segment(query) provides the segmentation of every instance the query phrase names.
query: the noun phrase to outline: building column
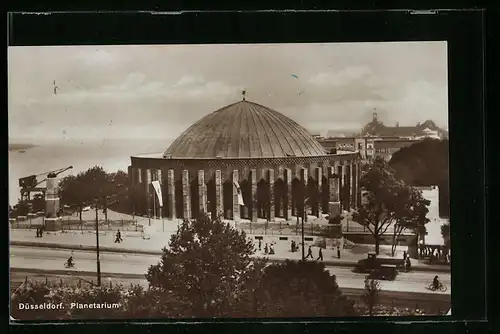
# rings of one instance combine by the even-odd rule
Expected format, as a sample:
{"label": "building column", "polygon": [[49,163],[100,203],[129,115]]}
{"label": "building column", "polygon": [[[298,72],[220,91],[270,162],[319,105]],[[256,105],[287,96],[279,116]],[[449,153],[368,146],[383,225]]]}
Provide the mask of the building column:
{"label": "building column", "polygon": [[169,218],[174,219],[176,219],[176,208],[175,187],[175,178],[174,169],[169,169],[167,173],[167,203],[169,210]]}
{"label": "building column", "polygon": [[159,200],[159,210],[158,208],[160,218],[163,218],[164,214],[164,205],[165,199],[164,182],[162,178],[162,170],[158,168],[157,173],[158,180],[160,183],[160,189],[162,196],[161,203]]}
{"label": "building column", "polygon": [[346,171],[345,176],[346,178],[345,185],[346,209],[347,211],[351,211],[351,200],[352,180],[352,169],[350,164],[345,165]]}
{"label": "building column", "polygon": [[154,201],[152,201],[151,194],[151,187],[152,178],[151,171],[150,169],[146,169],[146,181],[145,185],[147,200],[147,211],[148,217],[152,217],[153,209],[152,211],[152,206],[154,203]]}
{"label": "building column", "polygon": [[308,189],[308,170],[305,168],[301,168],[300,173],[302,196],[303,199],[301,204],[303,212],[298,213],[302,214],[303,217],[305,217],[305,221],[307,221],[307,217],[308,215],[305,204],[306,204],[305,199],[308,195],[307,191]]}
{"label": "building column", "polygon": [[256,208],[257,200],[257,173],[256,169],[251,169],[250,172],[251,195],[251,214],[250,212],[252,222],[257,222],[258,218],[257,213],[257,206]]}
{"label": "building column", "polygon": [[322,216],[322,200],[321,196],[322,192],[322,182],[323,170],[320,166],[315,169],[315,175],[317,187],[316,192],[316,197],[315,195],[316,201],[316,216],[319,218],[323,217]]}
{"label": "building column", "polygon": [[287,168],[284,171],[284,175],[283,179],[285,184],[285,196],[283,205],[284,207],[284,217],[287,221],[292,219],[292,211],[291,207],[292,203],[292,189],[291,185],[292,177],[292,173],[291,169]]}
{"label": "building column", "polygon": [[275,221],[275,196],[274,191],[275,173],[274,169],[269,169],[268,172],[268,177],[269,197],[269,221]]}
{"label": "building column", "polygon": [[192,218],[191,213],[191,204],[189,172],[188,170],[183,170],[182,173],[182,183],[183,205],[183,218],[186,219],[190,219]]}
{"label": "building column", "polygon": [[135,211],[138,212],[143,215],[147,212],[147,208],[144,207],[145,203],[144,199],[147,195],[146,194],[146,189],[144,185],[143,184],[145,180],[145,170],[138,167],[137,172],[137,188],[133,189],[138,191],[135,194],[136,206]]}
{"label": "building column", "polygon": [[353,163],[355,164],[351,164],[351,208],[355,210],[357,209],[357,189],[358,185],[357,178],[357,163]]}
{"label": "building column", "polygon": [[137,183],[139,184],[143,182],[142,175],[142,169],[140,168],[138,168],[136,169],[137,173]]}
{"label": "building column", "polygon": [[198,188],[199,208],[199,212],[204,215],[208,214],[207,213],[207,191],[205,181],[205,174],[204,170],[198,170]]}
{"label": "building column", "polygon": [[216,217],[213,218],[219,218],[222,214],[222,218],[224,214],[223,209],[223,195],[222,180],[221,171],[216,169],[215,174],[215,194],[216,192],[215,205]]}
{"label": "building column", "polygon": [[357,182],[356,200],[356,207],[359,209],[361,206],[361,189],[360,185],[361,175],[361,164],[359,161],[356,165],[356,178]]}
{"label": "building column", "polygon": [[328,167],[328,171],[329,193],[329,202],[328,213],[330,217],[336,217],[341,215],[341,206],[340,201],[339,190],[340,180],[339,169],[334,167]]}
{"label": "building column", "polygon": [[155,169],[151,169],[150,172],[151,177],[150,180],[149,185],[151,201],[151,207],[150,205],[151,211],[151,217],[155,219],[157,218],[156,215],[156,206],[157,198],[156,193],[153,186],[152,187],[152,182],[156,180],[156,171]]}
{"label": "building column", "polygon": [[233,170],[232,176],[233,184],[233,219],[236,223],[240,221],[240,205],[238,199],[238,192],[236,187],[235,182],[239,183],[239,175],[238,170]]}
{"label": "building column", "polygon": [[338,183],[339,191],[338,195],[339,195],[340,208],[340,212],[342,212],[346,209],[345,196],[344,192],[345,184],[345,166],[343,165],[338,165],[337,167]]}

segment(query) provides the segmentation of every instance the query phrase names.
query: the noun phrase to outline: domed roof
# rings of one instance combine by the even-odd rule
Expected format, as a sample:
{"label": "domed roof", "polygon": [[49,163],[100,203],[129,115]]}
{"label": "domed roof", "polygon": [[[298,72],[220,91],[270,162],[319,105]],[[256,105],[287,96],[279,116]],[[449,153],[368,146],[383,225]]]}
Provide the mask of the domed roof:
{"label": "domed roof", "polygon": [[326,154],[322,146],[301,126],[289,118],[276,111],[255,103],[243,100],[220,109],[204,117],[192,125],[177,138],[164,153],[164,157],[179,158],[249,158],[299,156],[320,156]]}

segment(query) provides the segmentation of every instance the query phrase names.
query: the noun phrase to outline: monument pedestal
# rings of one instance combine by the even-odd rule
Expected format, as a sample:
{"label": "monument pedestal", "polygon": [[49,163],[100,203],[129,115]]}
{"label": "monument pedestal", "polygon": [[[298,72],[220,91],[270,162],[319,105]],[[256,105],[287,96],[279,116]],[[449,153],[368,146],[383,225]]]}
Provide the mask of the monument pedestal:
{"label": "monument pedestal", "polygon": [[61,230],[62,226],[62,219],[60,218],[45,218],[44,221],[44,229],[47,231],[56,231]]}
{"label": "monument pedestal", "polygon": [[340,202],[329,202],[328,205],[328,213],[331,218],[336,217],[341,215],[340,204]]}

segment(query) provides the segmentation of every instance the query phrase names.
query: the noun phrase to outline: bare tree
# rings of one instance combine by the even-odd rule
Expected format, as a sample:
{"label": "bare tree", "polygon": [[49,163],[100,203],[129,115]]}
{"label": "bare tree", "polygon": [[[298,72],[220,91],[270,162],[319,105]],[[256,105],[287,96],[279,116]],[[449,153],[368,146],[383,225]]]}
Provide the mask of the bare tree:
{"label": "bare tree", "polygon": [[362,298],[364,302],[368,309],[370,317],[371,316],[373,316],[375,306],[379,303],[380,296],[380,292],[381,290],[379,281],[378,281],[374,279],[370,279],[366,278],[365,281],[364,294],[363,292]]}

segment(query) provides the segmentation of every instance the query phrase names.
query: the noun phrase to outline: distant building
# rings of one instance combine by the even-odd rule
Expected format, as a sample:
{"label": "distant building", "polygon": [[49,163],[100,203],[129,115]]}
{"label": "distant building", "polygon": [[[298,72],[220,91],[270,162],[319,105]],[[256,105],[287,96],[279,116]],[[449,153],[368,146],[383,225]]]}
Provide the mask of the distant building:
{"label": "distant building", "polygon": [[[355,136],[347,136],[343,135],[335,136],[329,136],[317,139],[328,153],[336,147],[337,150],[359,152],[362,159],[366,160],[370,160],[376,157],[382,157],[387,161],[391,159],[393,154],[402,148],[407,147],[424,139],[430,138],[435,139],[446,139],[448,135],[447,131],[440,128],[432,121],[428,120],[421,124],[420,123],[415,126],[399,126],[398,122],[395,127],[386,126],[378,120],[377,113],[374,113],[372,121],[365,126],[359,135]],[[329,131],[327,135],[333,133]]]}
{"label": "distant building", "polygon": [[402,148],[410,146],[415,143],[421,142],[421,139],[392,138],[386,139],[382,138],[380,139],[374,140],[374,156],[384,158],[387,162],[391,159],[393,154],[398,151]]}
{"label": "distant building", "polygon": [[383,123],[378,120],[377,113],[373,113],[373,117],[370,123],[366,124],[361,133],[361,136],[386,137],[392,137],[412,139],[434,138],[439,139],[447,138],[448,134],[446,130],[440,128],[431,120],[427,120],[422,123],[418,123],[414,126],[399,126],[399,122],[393,127],[384,125]]}

